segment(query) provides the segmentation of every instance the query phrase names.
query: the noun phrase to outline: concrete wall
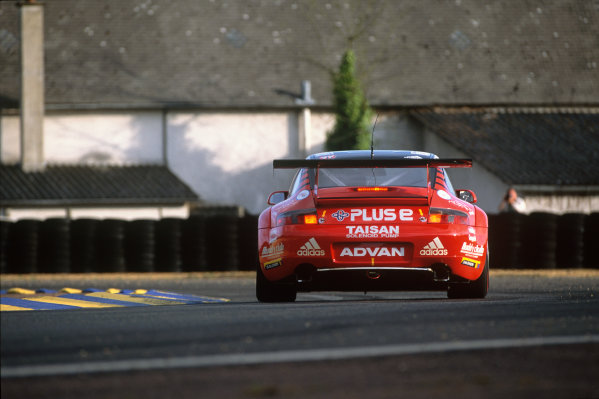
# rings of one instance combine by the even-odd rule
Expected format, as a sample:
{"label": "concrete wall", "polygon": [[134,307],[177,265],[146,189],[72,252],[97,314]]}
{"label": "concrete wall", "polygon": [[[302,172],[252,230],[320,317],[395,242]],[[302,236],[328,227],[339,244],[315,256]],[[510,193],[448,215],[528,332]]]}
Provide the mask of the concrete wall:
{"label": "concrete wall", "polygon": [[14,164],[20,161],[21,148],[20,137],[20,115],[4,115],[0,114],[0,162],[6,164]]}

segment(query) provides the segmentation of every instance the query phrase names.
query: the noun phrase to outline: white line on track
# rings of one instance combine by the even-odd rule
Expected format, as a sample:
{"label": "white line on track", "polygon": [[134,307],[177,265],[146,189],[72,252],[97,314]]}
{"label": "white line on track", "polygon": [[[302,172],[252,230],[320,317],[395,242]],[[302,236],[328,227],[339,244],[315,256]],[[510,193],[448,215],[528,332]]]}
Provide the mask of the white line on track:
{"label": "white line on track", "polygon": [[194,367],[209,367],[297,362],[321,361],[326,360],[339,360],[386,356],[393,356],[458,351],[512,348],[557,345],[599,343],[599,333],[590,335],[536,337],[524,338],[513,338],[482,340],[407,344],[345,348],[328,348],[308,350],[296,350],[254,353],[208,355],[184,357],[123,360],[23,366],[0,367],[1,378],[27,377],[57,375],[69,375],[108,372],[117,372]]}

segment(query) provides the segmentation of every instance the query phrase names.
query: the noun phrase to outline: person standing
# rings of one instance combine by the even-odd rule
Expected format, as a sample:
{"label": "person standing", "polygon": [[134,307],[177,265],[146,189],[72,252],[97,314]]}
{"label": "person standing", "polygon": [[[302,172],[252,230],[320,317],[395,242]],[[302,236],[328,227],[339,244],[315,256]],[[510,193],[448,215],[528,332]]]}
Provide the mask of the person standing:
{"label": "person standing", "polygon": [[524,213],[526,210],[526,205],[525,200],[518,196],[516,190],[511,186],[507,191],[504,197],[499,206],[499,212]]}

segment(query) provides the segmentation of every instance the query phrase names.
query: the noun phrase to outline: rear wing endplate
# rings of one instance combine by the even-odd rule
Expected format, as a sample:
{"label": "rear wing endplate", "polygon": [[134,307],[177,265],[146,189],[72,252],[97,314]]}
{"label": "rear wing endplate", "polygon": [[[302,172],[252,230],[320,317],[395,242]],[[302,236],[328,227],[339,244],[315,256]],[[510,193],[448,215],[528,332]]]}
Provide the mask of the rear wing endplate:
{"label": "rear wing endplate", "polygon": [[472,167],[472,159],[361,159],[357,160],[341,159],[277,159],[273,161],[273,169],[280,169],[315,168],[366,168],[389,167],[410,167],[467,168]]}

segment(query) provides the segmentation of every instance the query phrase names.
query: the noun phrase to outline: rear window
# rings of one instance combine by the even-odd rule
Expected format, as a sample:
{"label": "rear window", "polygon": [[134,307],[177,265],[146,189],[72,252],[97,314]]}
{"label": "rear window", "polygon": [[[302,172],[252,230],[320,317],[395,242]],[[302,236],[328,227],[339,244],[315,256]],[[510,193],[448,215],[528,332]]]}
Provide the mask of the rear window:
{"label": "rear window", "polygon": [[378,186],[427,187],[427,168],[319,168],[318,186],[322,188],[337,187],[370,187]]}

